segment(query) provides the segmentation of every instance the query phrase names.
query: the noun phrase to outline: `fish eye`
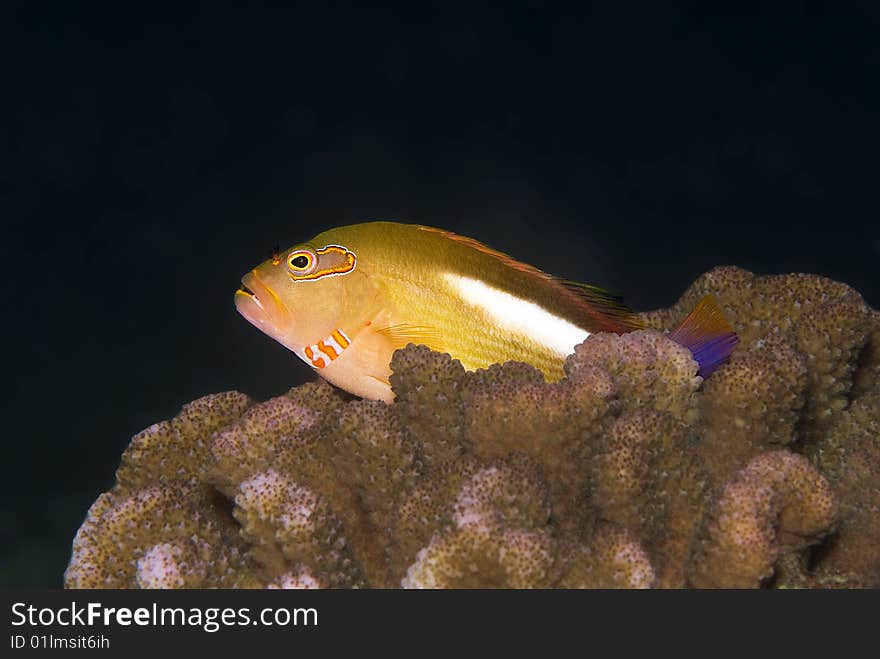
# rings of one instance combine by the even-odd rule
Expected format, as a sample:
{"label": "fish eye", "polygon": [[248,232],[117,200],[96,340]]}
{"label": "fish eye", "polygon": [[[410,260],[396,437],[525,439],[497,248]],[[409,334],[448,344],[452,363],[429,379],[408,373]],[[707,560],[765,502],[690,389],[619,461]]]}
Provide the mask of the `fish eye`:
{"label": "fish eye", "polygon": [[295,275],[307,275],[314,271],[317,264],[317,259],[315,254],[309,250],[301,249],[290,253],[287,259],[288,267],[289,271]]}

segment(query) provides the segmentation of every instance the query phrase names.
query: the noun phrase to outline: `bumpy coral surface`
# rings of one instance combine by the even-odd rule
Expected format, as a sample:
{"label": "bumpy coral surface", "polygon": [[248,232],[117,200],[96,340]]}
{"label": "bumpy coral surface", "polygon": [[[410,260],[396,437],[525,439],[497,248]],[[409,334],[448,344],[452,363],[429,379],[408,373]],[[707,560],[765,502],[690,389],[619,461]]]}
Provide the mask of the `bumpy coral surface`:
{"label": "bumpy coral surface", "polygon": [[[124,454],[113,490],[98,497],[76,537],[66,577],[67,587],[257,587],[280,588],[377,587],[645,588],[654,587],[880,587],[880,317],[848,286],[811,275],[760,276],[725,266],[701,276],[672,308],[642,315],[650,329],[623,335],[591,335],[565,362],[565,379],[551,385],[531,366],[513,362],[470,373],[449,356],[411,345],[393,355],[394,404],[349,399],[322,381],[307,384],[260,404],[235,391],[208,396],[186,405],[179,415],[138,433]],[[706,293],[713,293],[743,341],[733,357],[704,383],[689,352],[665,336]]]}

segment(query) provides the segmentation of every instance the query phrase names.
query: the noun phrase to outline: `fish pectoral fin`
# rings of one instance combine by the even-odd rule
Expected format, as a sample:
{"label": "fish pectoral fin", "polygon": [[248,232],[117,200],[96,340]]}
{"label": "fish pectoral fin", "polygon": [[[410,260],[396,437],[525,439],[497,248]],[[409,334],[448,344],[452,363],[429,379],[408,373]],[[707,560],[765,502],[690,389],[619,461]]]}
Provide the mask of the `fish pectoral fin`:
{"label": "fish pectoral fin", "polygon": [[426,326],[420,326],[402,323],[382,327],[372,331],[377,334],[389,340],[395,350],[404,347],[409,343],[425,345],[435,351],[444,352],[445,348],[441,333],[437,328]]}

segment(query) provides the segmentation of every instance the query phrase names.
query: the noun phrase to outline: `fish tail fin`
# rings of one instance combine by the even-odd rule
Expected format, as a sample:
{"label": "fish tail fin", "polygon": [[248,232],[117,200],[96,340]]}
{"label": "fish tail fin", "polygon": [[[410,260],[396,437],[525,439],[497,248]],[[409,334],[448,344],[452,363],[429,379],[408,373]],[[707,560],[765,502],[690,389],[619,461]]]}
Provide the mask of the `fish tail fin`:
{"label": "fish tail fin", "polygon": [[728,359],[739,343],[739,338],[725,318],[714,296],[710,294],[703,297],[678,327],[669,334],[669,338],[689,349],[699,365],[699,375],[706,379],[723,362]]}

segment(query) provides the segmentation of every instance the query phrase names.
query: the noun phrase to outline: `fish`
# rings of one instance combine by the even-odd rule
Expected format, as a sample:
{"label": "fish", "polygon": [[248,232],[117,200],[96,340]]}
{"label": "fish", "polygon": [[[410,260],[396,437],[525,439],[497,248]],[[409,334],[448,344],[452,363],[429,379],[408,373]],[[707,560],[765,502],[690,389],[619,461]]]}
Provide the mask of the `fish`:
{"label": "fish", "polygon": [[[625,333],[645,328],[641,320],[618,296],[592,285],[561,279],[474,240],[446,230],[415,224],[381,221],[336,227],[278,253],[245,274],[234,297],[237,311],[254,326],[289,349],[331,384],[363,398],[393,402],[390,364],[393,352],[413,342],[450,355],[470,371],[511,360],[533,364],[550,382],[562,379],[564,359],[589,335],[600,332]],[[705,378],[733,352],[738,340],[711,294],[702,299],[670,337],[691,350]]]}

